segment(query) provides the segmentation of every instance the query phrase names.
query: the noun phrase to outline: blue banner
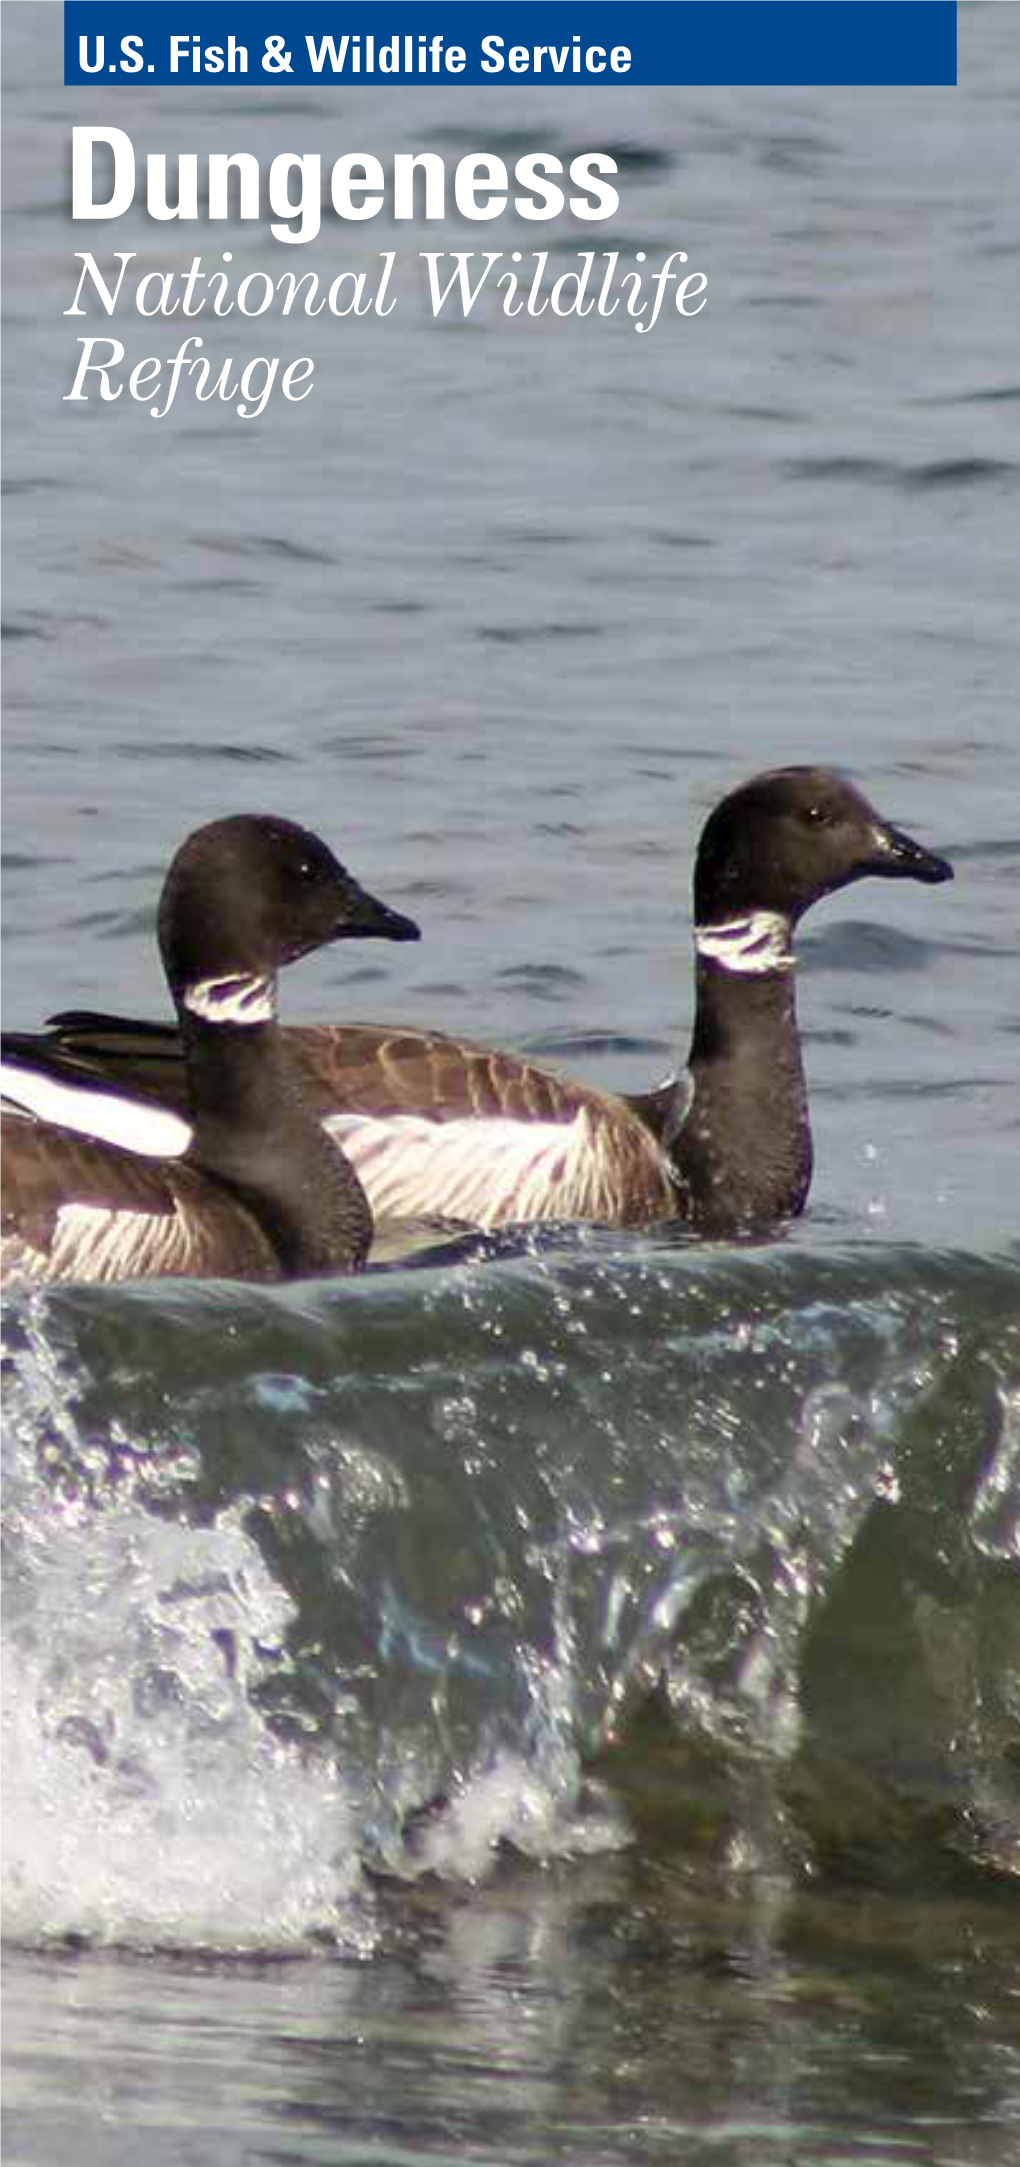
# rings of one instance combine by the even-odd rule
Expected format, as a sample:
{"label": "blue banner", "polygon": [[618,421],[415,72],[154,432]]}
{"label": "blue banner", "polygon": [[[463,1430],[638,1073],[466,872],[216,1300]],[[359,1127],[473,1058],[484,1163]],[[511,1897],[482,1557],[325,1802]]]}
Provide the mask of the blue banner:
{"label": "blue banner", "polygon": [[956,0],[674,0],[594,0],[562,5],[560,0],[449,0],[449,4],[322,4],[322,0],[182,0],[173,5],[154,0],[64,0],[65,84],[269,86],[433,83],[686,84],[953,85],[956,81]]}

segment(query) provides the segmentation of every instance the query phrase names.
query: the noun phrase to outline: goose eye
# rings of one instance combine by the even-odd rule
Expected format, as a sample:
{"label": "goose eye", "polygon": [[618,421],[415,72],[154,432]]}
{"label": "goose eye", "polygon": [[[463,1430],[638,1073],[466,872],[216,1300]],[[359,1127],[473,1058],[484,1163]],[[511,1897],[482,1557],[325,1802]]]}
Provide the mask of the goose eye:
{"label": "goose eye", "polygon": [[804,809],[803,817],[806,824],[816,827],[824,827],[832,824],[833,817],[830,811],[822,805],[810,805]]}

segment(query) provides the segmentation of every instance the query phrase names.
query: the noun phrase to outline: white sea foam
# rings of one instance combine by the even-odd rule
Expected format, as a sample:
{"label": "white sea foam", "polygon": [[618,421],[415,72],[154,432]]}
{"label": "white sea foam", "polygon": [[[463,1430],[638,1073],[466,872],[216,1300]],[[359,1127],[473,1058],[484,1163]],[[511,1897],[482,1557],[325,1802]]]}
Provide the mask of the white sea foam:
{"label": "white sea foam", "polygon": [[[89,1529],[90,1563],[67,1556],[88,1606],[61,1616],[54,1597],[70,1581],[57,1558],[50,1593],[10,1636],[4,1652],[4,1929],[27,1942],[72,1934],[122,1944],[273,1950],[299,1949],[313,1933],[361,1943],[366,1931],[352,1819],[339,1777],[274,1739],[246,1696],[253,1605],[265,1572],[240,1528],[218,1524],[196,1540],[193,1531],[128,1524],[119,1514],[109,1526]],[[67,1533],[55,1545],[74,1553],[77,1538]]]}
{"label": "white sea foam", "polygon": [[[127,1945],[295,1951],[319,1933],[360,1947],[372,1930],[364,1899],[353,1815],[341,1776],[331,1766],[274,1737],[251,1697],[267,1648],[279,1647],[291,1609],[233,1506],[200,1529],[153,1516],[130,1491],[99,1504],[37,1471],[41,1440],[25,1405],[47,1389],[23,1351],[4,1425],[9,1534],[3,1649],[3,1909],[5,1934],[28,1943],[72,1935]],[[51,1437],[72,1421],[50,1395]]]}

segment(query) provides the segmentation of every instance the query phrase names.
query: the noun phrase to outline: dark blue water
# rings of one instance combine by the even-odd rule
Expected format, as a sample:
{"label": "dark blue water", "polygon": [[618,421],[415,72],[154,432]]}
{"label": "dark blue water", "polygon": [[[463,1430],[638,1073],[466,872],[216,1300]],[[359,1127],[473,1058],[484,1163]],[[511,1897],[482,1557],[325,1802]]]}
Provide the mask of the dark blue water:
{"label": "dark blue water", "polygon": [[[422,920],[422,947],[369,965],[314,958],[285,987],[288,1014],[422,1019],[533,1049],[607,1084],[648,1085],[687,1040],[689,874],[700,821],[720,793],[762,765],[808,758],[848,768],[887,814],[954,859],[956,884],[938,891],[865,885],[822,906],[804,929],[800,995],[817,1148],[811,1214],[776,1245],[734,1252],[660,1237],[567,1236],[482,1264],[393,1272],[334,1287],[75,1289],[11,1304],[5,1327],[5,1900],[8,2145],[18,2162],[478,2161],[996,2164],[1020,2153],[1020,1253],[1017,1248],[1017,438],[1015,136],[1020,70],[1010,10],[963,9],[957,92],[557,91],[299,93],[108,93],[59,89],[59,11],[5,7],[7,1018],[25,1026],[72,1002],[162,1011],[153,903],[169,852],[204,817],[264,807],[313,822],[377,891]],[[622,203],[611,245],[705,264],[709,307],[643,339],[612,321],[434,324],[413,300],[416,229],[331,230],[301,255],[322,272],[402,250],[406,306],[384,323],[301,323],[316,395],[245,430],[229,412],[73,409],[75,247],[138,249],[137,270],[186,268],[199,241],[139,216],[82,234],[67,212],[72,121],[129,125],[140,149],[416,149],[617,147]],[[511,218],[494,234],[447,223],[443,247],[535,245]],[[281,267],[265,229],[235,228],[235,269]],[[559,268],[588,240],[567,222],[548,241]],[[175,337],[130,326],[133,359]]]}

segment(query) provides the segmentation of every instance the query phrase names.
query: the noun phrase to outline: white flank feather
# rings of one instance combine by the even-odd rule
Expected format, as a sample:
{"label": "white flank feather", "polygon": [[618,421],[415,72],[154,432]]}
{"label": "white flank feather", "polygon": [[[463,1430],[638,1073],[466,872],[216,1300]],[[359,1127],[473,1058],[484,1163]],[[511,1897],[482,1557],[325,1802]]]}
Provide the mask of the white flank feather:
{"label": "white flank feather", "polygon": [[474,1117],[438,1122],[419,1115],[369,1116],[351,1112],[329,1116],[324,1125],[358,1172],[376,1218],[397,1219],[445,1215],[486,1229],[515,1221],[601,1218],[611,1191],[612,1169],[604,1164],[591,1114],[582,1107],[569,1123]]}
{"label": "white flank feather", "polygon": [[46,1262],[46,1276],[102,1280],[147,1276],[173,1265],[180,1270],[181,1229],[176,1213],[151,1214],[122,1207],[106,1208],[74,1203],[61,1207],[56,1216],[52,1243]]}
{"label": "white flank feather", "polygon": [[114,1145],[142,1156],[174,1158],[184,1154],[191,1140],[190,1124],[173,1112],[85,1084],[60,1081],[41,1071],[6,1062],[0,1064],[0,1080],[5,1110]]}

